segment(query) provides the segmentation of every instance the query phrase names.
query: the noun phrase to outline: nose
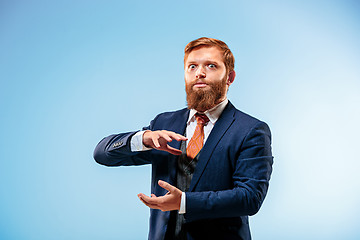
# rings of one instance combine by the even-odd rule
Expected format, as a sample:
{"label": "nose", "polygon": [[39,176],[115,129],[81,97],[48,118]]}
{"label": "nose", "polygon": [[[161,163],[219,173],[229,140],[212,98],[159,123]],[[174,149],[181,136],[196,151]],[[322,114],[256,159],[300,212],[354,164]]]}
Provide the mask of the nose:
{"label": "nose", "polygon": [[196,72],[196,79],[204,78],[206,77],[205,70],[203,66],[199,66]]}

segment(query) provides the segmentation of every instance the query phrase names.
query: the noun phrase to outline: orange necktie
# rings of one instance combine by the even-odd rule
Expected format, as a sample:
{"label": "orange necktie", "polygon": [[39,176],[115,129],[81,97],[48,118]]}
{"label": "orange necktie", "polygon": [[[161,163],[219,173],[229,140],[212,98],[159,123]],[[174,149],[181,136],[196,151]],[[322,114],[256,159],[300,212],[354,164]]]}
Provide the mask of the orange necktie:
{"label": "orange necktie", "polygon": [[188,144],[187,149],[187,156],[191,158],[192,159],[194,159],[199,152],[203,146],[204,138],[204,125],[209,121],[208,117],[204,114],[202,114],[196,113],[195,115],[197,123],[194,133]]}

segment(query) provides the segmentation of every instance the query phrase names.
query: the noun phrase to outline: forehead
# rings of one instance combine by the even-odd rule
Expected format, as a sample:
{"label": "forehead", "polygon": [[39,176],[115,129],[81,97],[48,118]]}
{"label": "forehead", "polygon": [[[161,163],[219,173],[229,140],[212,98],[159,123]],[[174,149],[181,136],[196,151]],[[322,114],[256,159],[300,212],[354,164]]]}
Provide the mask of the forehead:
{"label": "forehead", "polygon": [[218,47],[214,46],[202,46],[197,48],[196,48],[190,52],[186,60],[186,62],[195,62],[210,61],[223,62],[223,52]]}

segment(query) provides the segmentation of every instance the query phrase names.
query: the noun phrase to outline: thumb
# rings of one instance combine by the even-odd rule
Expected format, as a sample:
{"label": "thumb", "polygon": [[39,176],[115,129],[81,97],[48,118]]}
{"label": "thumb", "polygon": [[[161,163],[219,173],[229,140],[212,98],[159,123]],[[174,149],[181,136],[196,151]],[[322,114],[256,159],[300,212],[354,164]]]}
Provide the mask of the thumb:
{"label": "thumb", "polygon": [[175,187],[168,183],[164,181],[160,180],[158,182],[159,186],[169,191],[169,192],[173,192],[175,189]]}

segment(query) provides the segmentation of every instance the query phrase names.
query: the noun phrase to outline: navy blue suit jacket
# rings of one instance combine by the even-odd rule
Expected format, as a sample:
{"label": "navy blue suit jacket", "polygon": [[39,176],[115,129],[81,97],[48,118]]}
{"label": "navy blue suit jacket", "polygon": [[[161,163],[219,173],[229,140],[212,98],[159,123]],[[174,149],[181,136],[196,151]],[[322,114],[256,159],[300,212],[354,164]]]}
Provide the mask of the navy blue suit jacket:
{"label": "navy blue suit jacket", "polygon": [[[229,102],[211,132],[201,152],[189,189],[186,193],[186,212],[184,216],[189,239],[251,239],[248,221],[248,216],[258,212],[267,192],[270,177],[272,170],[273,158],[271,152],[271,135],[267,124],[256,119],[238,110]],[[137,132],[129,132],[109,136],[103,139],[97,146],[94,153],[94,158],[98,163],[108,166],[122,166],[152,164],[152,171],[151,192],[158,196],[166,194],[166,190],[158,186],[158,180],[163,180],[176,186],[176,167],[177,157],[166,152],[157,150],[138,152],[130,152],[130,138]],[[156,130],[169,130],[180,134],[184,134],[189,113],[189,109],[183,109],[178,111],[159,114],[145,129]],[[159,210],[151,209],[149,239],[164,239],[170,216],[170,212],[163,212]],[[169,144],[179,150],[180,142],[173,141]]]}

